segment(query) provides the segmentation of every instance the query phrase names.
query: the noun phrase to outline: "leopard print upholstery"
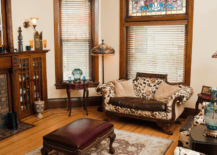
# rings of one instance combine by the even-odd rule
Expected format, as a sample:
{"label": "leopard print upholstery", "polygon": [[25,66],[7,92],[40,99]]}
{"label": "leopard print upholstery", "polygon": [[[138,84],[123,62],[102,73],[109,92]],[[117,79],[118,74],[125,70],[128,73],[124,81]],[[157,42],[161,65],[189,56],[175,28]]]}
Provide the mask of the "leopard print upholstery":
{"label": "leopard print upholstery", "polygon": [[[105,110],[119,113],[123,113],[133,115],[147,117],[160,119],[164,120],[168,120],[172,119],[172,104],[173,102],[176,97],[182,97],[182,101],[178,104],[182,104],[184,103],[192,96],[193,92],[192,88],[179,85],[180,90],[172,95],[169,99],[169,102],[167,103],[167,107],[166,111],[146,111],[133,109],[127,108],[122,107],[109,104],[108,105],[110,97],[115,97],[115,94],[114,83],[110,81],[108,83],[100,85],[96,88],[97,93],[100,94],[104,94],[104,102]],[[134,89],[136,93],[136,96],[141,97],[145,99],[152,100],[154,94],[158,88],[160,83],[164,80],[163,79],[149,78],[139,78],[135,80],[134,81]],[[147,90],[149,92],[147,96],[146,94]],[[147,89],[145,88],[150,87]],[[148,84],[147,85],[147,86],[144,85]]]}
{"label": "leopard print upholstery", "polygon": [[176,147],[176,149],[174,151],[174,155],[205,155],[205,154],[198,152],[197,152],[193,150],[188,149],[180,147]]}
{"label": "leopard print upholstery", "polygon": [[138,97],[143,98],[147,100],[154,100],[154,95],[160,84],[164,79],[156,78],[151,78],[139,77],[135,80],[134,81],[134,88],[136,91],[136,96],[140,96]]}

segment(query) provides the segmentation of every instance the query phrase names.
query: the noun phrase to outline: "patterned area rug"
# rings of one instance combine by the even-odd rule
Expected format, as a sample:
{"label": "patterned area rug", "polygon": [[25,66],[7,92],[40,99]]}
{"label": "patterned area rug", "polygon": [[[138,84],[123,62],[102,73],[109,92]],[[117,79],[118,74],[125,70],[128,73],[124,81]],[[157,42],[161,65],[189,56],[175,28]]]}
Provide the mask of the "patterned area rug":
{"label": "patterned area rug", "polygon": [[[115,150],[115,155],[164,155],[170,146],[172,144],[173,140],[167,139],[151,136],[140,134],[115,129],[116,137],[115,142],[114,140],[113,146]],[[109,149],[109,139],[105,139],[107,140],[102,141],[100,146],[96,149],[95,147],[83,155],[111,155],[108,153]],[[40,151],[42,147],[42,146],[38,148],[24,155],[41,155]],[[56,151],[52,151],[48,154],[51,155],[66,155],[64,154]]]}
{"label": "patterned area rug", "polygon": [[22,122],[18,124],[18,129],[16,130],[10,130],[6,128],[1,128],[0,131],[0,141],[12,136],[26,130],[31,128],[35,126],[30,124],[29,124]]}

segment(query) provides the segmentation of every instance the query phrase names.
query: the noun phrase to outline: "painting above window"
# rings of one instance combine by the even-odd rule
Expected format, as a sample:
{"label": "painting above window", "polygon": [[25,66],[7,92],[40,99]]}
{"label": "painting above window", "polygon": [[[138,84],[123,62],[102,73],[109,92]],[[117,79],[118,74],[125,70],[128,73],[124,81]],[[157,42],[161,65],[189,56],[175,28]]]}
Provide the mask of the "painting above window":
{"label": "painting above window", "polygon": [[174,14],[182,14],[186,13],[186,0],[129,0],[129,15],[132,16],[140,16],[153,15],[157,15]]}

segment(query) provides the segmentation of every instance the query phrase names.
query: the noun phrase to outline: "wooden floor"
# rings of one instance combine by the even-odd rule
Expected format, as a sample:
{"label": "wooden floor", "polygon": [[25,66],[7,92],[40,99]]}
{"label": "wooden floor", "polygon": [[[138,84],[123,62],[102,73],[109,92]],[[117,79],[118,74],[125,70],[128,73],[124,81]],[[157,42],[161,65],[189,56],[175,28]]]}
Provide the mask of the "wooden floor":
{"label": "wooden floor", "polygon": [[[42,137],[47,134],[71,122],[81,118],[91,118],[95,119],[102,120],[107,116],[102,112],[97,112],[97,107],[88,107],[89,116],[85,116],[85,111],[81,107],[77,108],[72,108],[72,113],[71,117],[68,117],[68,112],[64,109],[53,109],[47,110],[43,112],[44,118],[39,120],[36,116],[32,116],[22,119],[22,121],[30,124],[37,125],[32,128],[4,140],[0,141],[0,155],[22,155],[42,145],[43,143]],[[170,129],[175,133],[171,136],[163,133],[161,129],[155,123],[144,121],[132,119],[122,118],[117,118],[109,121],[114,124],[115,129],[125,130],[126,131],[143,134],[155,136],[169,139],[173,139],[174,141],[168,150],[166,155],[173,155],[173,152],[178,143],[179,133],[180,128],[182,125],[176,124],[172,125]],[[181,120],[183,125],[185,120]]]}

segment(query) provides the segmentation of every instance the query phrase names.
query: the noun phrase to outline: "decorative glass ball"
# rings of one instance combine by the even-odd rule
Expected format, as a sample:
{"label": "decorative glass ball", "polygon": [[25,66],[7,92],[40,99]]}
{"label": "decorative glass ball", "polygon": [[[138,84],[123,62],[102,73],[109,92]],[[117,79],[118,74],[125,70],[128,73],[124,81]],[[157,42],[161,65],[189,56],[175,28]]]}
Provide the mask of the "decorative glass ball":
{"label": "decorative glass ball", "polygon": [[76,81],[80,80],[80,79],[82,75],[83,74],[81,69],[77,68],[75,68],[72,72],[73,77],[74,75],[74,80]]}

